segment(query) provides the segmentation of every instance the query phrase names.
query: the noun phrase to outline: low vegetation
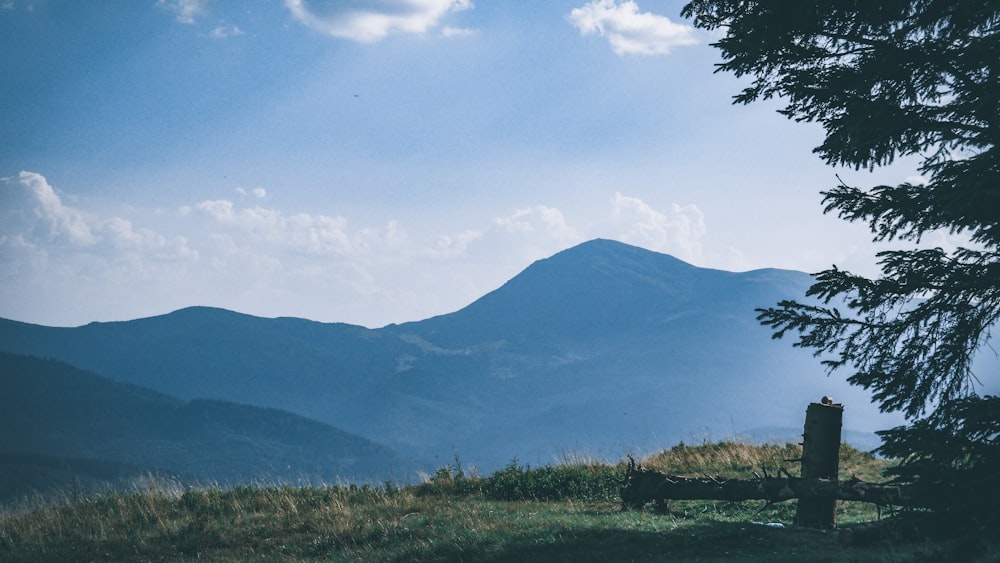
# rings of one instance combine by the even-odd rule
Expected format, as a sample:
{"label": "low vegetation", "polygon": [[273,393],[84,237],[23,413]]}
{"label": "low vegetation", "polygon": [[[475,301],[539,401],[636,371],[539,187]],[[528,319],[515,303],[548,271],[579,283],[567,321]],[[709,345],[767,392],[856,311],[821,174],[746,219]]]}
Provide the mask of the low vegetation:
{"label": "low vegetation", "polygon": [[[0,519],[0,561],[212,560],[423,561],[664,561],[677,559],[767,561],[888,561],[938,558],[949,553],[948,543],[920,540],[858,548],[838,545],[835,533],[793,527],[794,503],[677,501],[664,510],[621,511],[619,493],[626,464],[580,463],[532,468],[515,462],[485,478],[472,474],[457,460],[417,485],[297,487],[275,486],[238,487],[230,490],[187,489],[174,482],[149,481],[141,492],[115,492],[32,508],[9,509]],[[783,467],[794,472],[794,463],[785,462],[801,453],[797,445],[752,446],[726,442],[693,446],[680,445],[641,461],[646,465],[668,473],[746,477]],[[890,463],[846,446],[842,452],[842,475],[876,480]],[[880,518],[876,507],[841,502],[838,519],[843,526]]]}

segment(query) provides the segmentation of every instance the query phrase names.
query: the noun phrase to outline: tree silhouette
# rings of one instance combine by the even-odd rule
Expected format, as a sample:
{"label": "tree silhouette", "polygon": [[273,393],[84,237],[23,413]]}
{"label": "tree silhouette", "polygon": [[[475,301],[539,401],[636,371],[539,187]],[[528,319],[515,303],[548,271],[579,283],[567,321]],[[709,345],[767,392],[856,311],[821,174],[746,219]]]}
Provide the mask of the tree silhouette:
{"label": "tree silhouette", "polygon": [[[910,425],[883,432],[882,453],[905,458],[896,478],[921,482],[939,493],[972,474],[963,473],[984,459],[997,460],[1000,400],[976,397],[972,359],[987,342],[1000,314],[1000,105],[1000,4],[994,1],[882,0],[875,2],[836,0],[789,1],[693,0],[682,11],[699,27],[725,33],[715,44],[724,60],[716,69],[753,80],[734,100],[741,104],[777,97],[785,103],[780,113],[797,121],[820,123],[826,136],[814,151],[829,164],[871,169],[911,154],[919,160],[919,171],[926,181],[859,188],[840,182],[822,193],[826,212],[869,225],[874,241],[908,244],[909,248],[879,252],[880,277],[871,279],[834,267],[819,273],[807,294],[813,302],[785,301],[759,312],[758,320],[774,329],[774,336],[797,335],[796,346],[812,348],[830,370],[850,369],[849,382],[870,390],[883,411],[904,412]],[[938,230],[966,236],[969,245],[952,251],[917,246],[923,237]],[[990,509],[977,500],[978,515],[996,518],[1000,481],[983,471],[975,486],[994,501]]]}

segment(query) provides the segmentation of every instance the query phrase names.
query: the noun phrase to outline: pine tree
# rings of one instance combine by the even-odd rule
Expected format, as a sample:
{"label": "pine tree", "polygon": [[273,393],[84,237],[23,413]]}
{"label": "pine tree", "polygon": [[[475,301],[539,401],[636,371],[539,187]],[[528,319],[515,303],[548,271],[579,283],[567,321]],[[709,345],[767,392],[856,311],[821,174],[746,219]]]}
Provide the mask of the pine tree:
{"label": "pine tree", "polygon": [[[986,345],[1000,314],[1000,49],[1000,3],[986,0],[820,0],[788,2],[728,0],[693,0],[682,11],[699,27],[725,33],[715,44],[723,58],[717,70],[753,79],[734,99],[741,104],[777,97],[785,103],[780,113],[793,120],[820,123],[826,136],[814,151],[828,164],[870,170],[905,156],[915,157],[926,182],[858,187],[839,182],[822,193],[825,212],[869,225],[874,241],[895,243],[900,249],[878,253],[881,275],[873,280],[833,266],[817,275],[806,302],[786,301],[759,311],[759,320],[774,330],[774,336],[797,335],[796,346],[813,349],[830,370],[850,370],[849,382],[869,390],[882,410],[904,412],[909,425],[883,432],[882,453],[904,458],[896,478],[922,484],[930,505],[943,511],[956,501],[947,495],[964,494],[963,506],[978,507],[972,519],[997,518],[1000,484],[995,468],[984,472],[982,460],[999,460],[1000,399],[977,397],[973,358]],[[919,246],[923,236],[940,231],[964,235],[969,245],[952,251]],[[989,507],[968,486],[956,484],[975,475],[977,489],[995,502]]]}

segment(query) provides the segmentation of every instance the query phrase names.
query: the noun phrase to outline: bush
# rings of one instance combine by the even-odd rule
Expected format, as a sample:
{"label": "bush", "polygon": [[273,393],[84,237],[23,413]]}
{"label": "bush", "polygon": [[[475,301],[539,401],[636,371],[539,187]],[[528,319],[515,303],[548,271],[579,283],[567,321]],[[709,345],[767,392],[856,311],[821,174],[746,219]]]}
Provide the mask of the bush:
{"label": "bush", "polygon": [[519,466],[515,460],[483,481],[482,493],[489,498],[503,500],[618,500],[624,479],[624,469],[599,464],[551,466],[534,468]]}
{"label": "bush", "polygon": [[613,467],[602,464],[546,466],[535,468],[520,465],[515,459],[504,468],[485,478],[467,477],[458,463],[438,469],[424,484],[417,487],[415,491],[416,495],[448,495],[465,496],[478,495],[489,499],[509,501],[526,500],[618,500],[624,480],[624,467]]}

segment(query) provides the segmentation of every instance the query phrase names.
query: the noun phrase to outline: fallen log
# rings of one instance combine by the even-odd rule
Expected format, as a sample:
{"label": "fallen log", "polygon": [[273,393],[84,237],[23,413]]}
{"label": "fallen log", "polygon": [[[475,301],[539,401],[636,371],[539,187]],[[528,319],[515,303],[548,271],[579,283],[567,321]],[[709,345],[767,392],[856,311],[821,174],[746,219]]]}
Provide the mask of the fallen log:
{"label": "fallen log", "polygon": [[904,487],[871,483],[856,479],[841,481],[832,479],[784,477],[764,477],[753,479],[730,479],[726,478],[674,476],[641,467],[630,461],[624,487],[621,491],[623,509],[638,509],[653,501],[662,506],[669,500],[719,500],[734,501],[761,500],[776,502],[793,499],[808,499],[827,498],[842,500],[869,502],[881,505],[910,506],[912,502]]}

